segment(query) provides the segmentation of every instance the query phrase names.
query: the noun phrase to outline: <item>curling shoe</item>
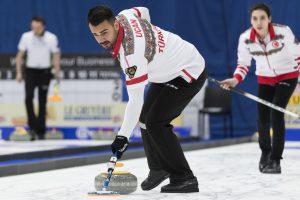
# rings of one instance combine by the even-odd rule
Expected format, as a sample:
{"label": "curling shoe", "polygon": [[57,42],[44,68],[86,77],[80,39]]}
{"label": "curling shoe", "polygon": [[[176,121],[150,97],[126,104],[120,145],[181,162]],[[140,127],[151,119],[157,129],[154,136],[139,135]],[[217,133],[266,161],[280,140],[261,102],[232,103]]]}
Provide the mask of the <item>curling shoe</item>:
{"label": "curling shoe", "polygon": [[262,153],[260,158],[259,165],[259,171],[262,172],[263,170],[268,164],[270,157],[270,153]]}
{"label": "curling shoe", "polygon": [[186,193],[199,192],[198,183],[197,179],[195,176],[191,178],[186,180],[178,181],[173,181],[175,182],[170,181],[170,184],[166,185],[161,188],[161,193]]}
{"label": "curling shoe", "polygon": [[147,178],[141,183],[141,186],[142,190],[151,190],[156,187],[162,182],[170,176],[169,173],[163,170],[150,170],[150,171]]}
{"label": "curling shoe", "polygon": [[281,171],[280,160],[269,160],[268,164],[262,171],[262,173],[271,174],[281,174]]}

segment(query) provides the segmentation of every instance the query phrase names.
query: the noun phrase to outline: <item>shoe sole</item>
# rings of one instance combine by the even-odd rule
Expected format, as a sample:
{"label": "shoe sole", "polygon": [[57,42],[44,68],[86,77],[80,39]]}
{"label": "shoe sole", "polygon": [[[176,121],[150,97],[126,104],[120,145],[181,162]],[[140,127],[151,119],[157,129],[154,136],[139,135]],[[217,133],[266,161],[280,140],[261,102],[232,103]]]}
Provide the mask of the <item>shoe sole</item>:
{"label": "shoe sole", "polygon": [[259,170],[262,174],[263,172],[263,171],[267,165],[263,166],[264,165],[259,165]]}
{"label": "shoe sole", "polygon": [[168,174],[164,176],[158,181],[158,182],[150,187],[146,188],[142,188],[141,186],[142,190],[147,191],[151,190],[158,186],[160,184],[165,180],[168,178],[169,178],[170,175]]}
{"label": "shoe sole", "polygon": [[280,172],[272,172],[266,171],[262,171],[262,173],[267,174],[281,174],[281,170]]}
{"label": "shoe sole", "polygon": [[188,189],[179,191],[161,191],[161,193],[188,193],[199,192],[199,188],[190,188],[192,189]]}

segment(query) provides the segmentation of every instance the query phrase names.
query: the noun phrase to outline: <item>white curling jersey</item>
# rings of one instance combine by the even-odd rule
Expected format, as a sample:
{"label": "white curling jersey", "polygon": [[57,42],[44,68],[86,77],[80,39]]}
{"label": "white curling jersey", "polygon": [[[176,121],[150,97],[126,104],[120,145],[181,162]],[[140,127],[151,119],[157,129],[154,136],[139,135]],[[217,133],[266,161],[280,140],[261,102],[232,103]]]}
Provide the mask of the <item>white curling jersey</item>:
{"label": "white curling jersey", "polygon": [[190,43],[182,39],[177,35],[150,24],[150,18],[148,9],[143,7],[137,7],[135,8],[122,11],[116,18],[121,23],[116,43],[112,52],[113,57],[119,59],[122,68],[126,76],[126,82],[127,88],[136,88],[144,86],[149,82],[160,83],[167,82],[181,75],[187,82],[192,82],[193,80],[198,78],[205,68],[205,62],[203,58],[194,46]]}
{"label": "white curling jersey", "polygon": [[267,36],[264,40],[260,40],[257,36],[256,32],[254,28],[250,28],[240,35],[238,50],[238,64],[236,69],[234,73],[234,77],[241,81],[245,79],[245,77],[249,71],[252,59],[256,60],[256,70],[257,80],[259,84],[274,84],[287,79],[297,78],[299,74],[300,56],[300,46],[298,41],[289,27],[287,26],[276,24],[269,24],[269,32]]}

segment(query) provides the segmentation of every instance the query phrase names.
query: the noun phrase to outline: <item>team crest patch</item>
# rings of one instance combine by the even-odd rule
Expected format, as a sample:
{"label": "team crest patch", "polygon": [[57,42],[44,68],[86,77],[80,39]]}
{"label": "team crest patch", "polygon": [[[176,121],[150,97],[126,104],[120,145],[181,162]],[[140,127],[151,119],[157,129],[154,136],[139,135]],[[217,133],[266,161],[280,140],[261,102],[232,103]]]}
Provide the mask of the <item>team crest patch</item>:
{"label": "team crest patch", "polygon": [[137,69],[137,67],[135,66],[133,66],[125,69],[125,73],[127,74],[130,79],[132,79],[134,76]]}
{"label": "team crest patch", "polygon": [[273,40],[272,45],[274,48],[278,48],[280,45],[278,41],[274,41]]}

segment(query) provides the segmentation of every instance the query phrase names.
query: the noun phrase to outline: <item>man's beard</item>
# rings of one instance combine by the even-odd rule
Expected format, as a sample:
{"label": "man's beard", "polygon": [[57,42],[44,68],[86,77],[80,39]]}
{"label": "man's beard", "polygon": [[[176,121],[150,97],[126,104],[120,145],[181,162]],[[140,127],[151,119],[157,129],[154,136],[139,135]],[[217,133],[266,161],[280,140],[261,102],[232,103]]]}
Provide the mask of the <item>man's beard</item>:
{"label": "man's beard", "polygon": [[113,49],[116,43],[116,38],[113,42],[107,41],[100,43],[100,45],[104,48],[110,50],[108,49]]}
{"label": "man's beard", "polygon": [[113,46],[111,42],[107,41],[101,43],[100,44],[103,48],[108,49],[108,50],[113,48]]}

